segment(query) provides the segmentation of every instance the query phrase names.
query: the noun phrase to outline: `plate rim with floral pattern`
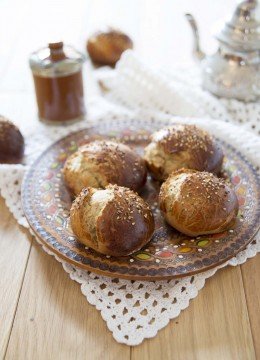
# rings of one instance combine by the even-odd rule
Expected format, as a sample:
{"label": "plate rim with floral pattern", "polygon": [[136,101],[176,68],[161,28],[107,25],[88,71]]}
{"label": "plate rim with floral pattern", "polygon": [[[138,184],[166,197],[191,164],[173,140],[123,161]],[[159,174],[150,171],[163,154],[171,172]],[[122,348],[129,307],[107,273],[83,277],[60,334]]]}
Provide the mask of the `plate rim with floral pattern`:
{"label": "plate rim with floral pattern", "polygon": [[[40,241],[59,257],[79,268],[107,276],[136,280],[148,280],[152,281],[189,276],[205,271],[220,265],[233,257],[250,243],[259,228],[260,204],[260,179],[259,174],[253,165],[233,146],[218,139],[228,154],[227,162],[231,169],[234,163],[238,163],[242,167],[235,170],[243,177],[231,174],[231,180],[235,187],[240,203],[239,217],[234,228],[224,233],[197,237],[192,239],[182,234],[176,235],[168,235],[169,226],[165,225],[159,226],[149,249],[149,244],[142,250],[130,256],[119,258],[111,257],[100,254],[78,242],[69,226],[68,207],[68,201],[69,192],[65,187],[62,175],[62,166],[67,156],[74,151],[83,142],[98,138],[118,138],[131,145],[137,145],[141,148],[143,142],[147,142],[148,134],[162,127],[161,121],[141,121],[132,119],[126,127],[126,122],[122,123],[112,120],[108,123],[97,124],[70,134],[57,141],[47,148],[35,161],[25,175],[22,186],[22,204],[25,215],[31,228]],[[155,215],[160,217],[159,210],[154,207]],[[163,126],[171,124],[164,121]]]}

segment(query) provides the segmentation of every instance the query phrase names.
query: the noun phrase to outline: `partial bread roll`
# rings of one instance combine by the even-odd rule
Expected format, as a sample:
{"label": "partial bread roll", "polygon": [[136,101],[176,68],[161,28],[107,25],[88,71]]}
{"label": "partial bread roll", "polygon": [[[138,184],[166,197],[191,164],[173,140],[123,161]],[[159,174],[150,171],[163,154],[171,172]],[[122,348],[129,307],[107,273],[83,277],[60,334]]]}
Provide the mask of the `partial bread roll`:
{"label": "partial bread roll", "polygon": [[175,124],[175,125],[162,129],[154,133],[151,138],[151,142],[145,149],[144,160],[145,158],[148,168],[156,179],[161,180],[165,180],[169,174],[181,168],[191,169],[216,173],[220,171],[223,159],[223,153],[221,148],[215,140],[205,131],[193,125]]}
{"label": "partial bread roll", "polygon": [[127,187],[133,190],[137,191],[145,184],[146,180],[147,172],[144,160],[129,147],[123,144],[110,141],[93,141],[81,147],[73,154],[68,158],[65,164],[63,173],[66,184],[71,189],[74,194],[79,194],[82,189],[86,187],[104,188],[107,184],[115,184]]}
{"label": "partial bread roll", "polygon": [[86,245],[103,254],[115,256],[126,256],[142,248],[150,239],[154,230],[154,219],[151,211],[149,207],[139,195],[126,188],[114,185],[110,185],[103,189],[87,188],[83,190],[73,203],[70,213],[72,229],[79,241]]}
{"label": "partial bread roll", "polygon": [[14,163],[18,163],[22,161],[24,155],[24,151],[25,145],[24,139],[19,129],[13,123],[3,116],[0,115],[0,163],[8,163],[6,164]]}
{"label": "partial bread roll", "polygon": [[160,208],[167,222],[172,226],[181,232],[187,235],[192,236],[217,233],[227,230],[234,224],[238,211],[238,201],[235,193],[223,180],[216,177],[212,174],[207,172],[198,172],[194,170],[182,169],[171,174],[162,186],[160,191],[159,198]]}

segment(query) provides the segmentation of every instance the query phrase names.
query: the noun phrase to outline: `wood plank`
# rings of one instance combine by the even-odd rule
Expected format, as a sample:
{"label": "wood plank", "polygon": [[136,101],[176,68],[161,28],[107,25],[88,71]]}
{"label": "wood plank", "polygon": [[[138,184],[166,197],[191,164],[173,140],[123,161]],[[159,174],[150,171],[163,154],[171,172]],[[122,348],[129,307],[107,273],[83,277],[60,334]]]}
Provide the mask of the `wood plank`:
{"label": "wood plank", "polygon": [[252,334],[254,342],[255,350],[257,359],[260,359],[260,343],[259,339],[260,329],[260,280],[259,282],[260,276],[260,256],[258,255],[252,259],[248,260],[246,263],[241,266],[241,269],[244,287],[246,297],[247,305],[251,327]]}
{"label": "wood plank", "polygon": [[0,343],[0,359],[4,356],[10,334],[22,284],[30,249],[31,241],[27,235],[17,223],[7,208],[2,197],[0,197],[0,221],[1,225],[0,230],[0,292]]}
{"label": "wood plank", "polygon": [[88,303],[86,299],[81,293],[79,284],[71,280],[62,267],[54,258],[45,253],[34,241],[19,302],[12,332],[7,352],[6,359],[35,359],[39,360],[56,359],[130,359],[130,348],[119,344],[114,340],[111,333],[107,328],[98,311]]}
{"label": "wood plank", "polygon": [[239,267],[233,268],[229,267],[219,271],[214,277],[207,280],[206,286],[203,288],[197,298],[192,301],[188,309],[184,310],[178,318],[174,320],[165,328],[159,332],[156,338],[147,340],[139,346],[132,349],[132,360],[172,359],[176,360],[190,359],[207,359],[216,360],[223,359],[227,360],[240,359],[255,359],[255,355],[248,314],[241,273]]}

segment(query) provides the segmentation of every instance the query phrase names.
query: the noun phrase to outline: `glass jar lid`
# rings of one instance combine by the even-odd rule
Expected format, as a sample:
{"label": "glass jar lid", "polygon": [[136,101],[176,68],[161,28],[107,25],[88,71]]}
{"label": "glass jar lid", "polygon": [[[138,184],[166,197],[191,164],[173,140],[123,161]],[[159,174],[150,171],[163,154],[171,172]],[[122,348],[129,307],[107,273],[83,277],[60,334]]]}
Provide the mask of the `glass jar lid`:
{"label": "glass jar lid", "polygon": [[30,66],[32,70],[33,74],[46,77],[59,77],[68,75],[77,72],[81,69],[83,63],[86,59],[84,55],[72,47],[63,44],[63,42],[55,42],[53,43],[49,43],[47,47],[42,48],[34,52],[30,55],[29,62]]}
{"label": "glass jar lid", "polygon": [[251,51],[260,50],[260,3],[256,0],[244,0],[238,4],[232,17],[225,23],[223,27],[220,31],[216,36],[218,40],[235,49],[239,51]]}

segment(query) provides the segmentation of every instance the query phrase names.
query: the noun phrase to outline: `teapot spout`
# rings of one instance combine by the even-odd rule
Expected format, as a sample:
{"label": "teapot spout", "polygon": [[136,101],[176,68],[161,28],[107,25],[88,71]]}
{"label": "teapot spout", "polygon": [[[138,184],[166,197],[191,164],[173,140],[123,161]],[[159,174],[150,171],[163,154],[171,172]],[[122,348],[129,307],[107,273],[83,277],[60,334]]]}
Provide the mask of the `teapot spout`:
{"label": "teapot spout", "polygon": [[201,50],[200,45],[199,34],[197,24],[194,18],[191,14],[185,14],[185,16],[189,23],[191,27],[193,34],[194,41],[193,50],[193,55],[195,58],[196,59],[200,61],[205,57],[205,53]]}

